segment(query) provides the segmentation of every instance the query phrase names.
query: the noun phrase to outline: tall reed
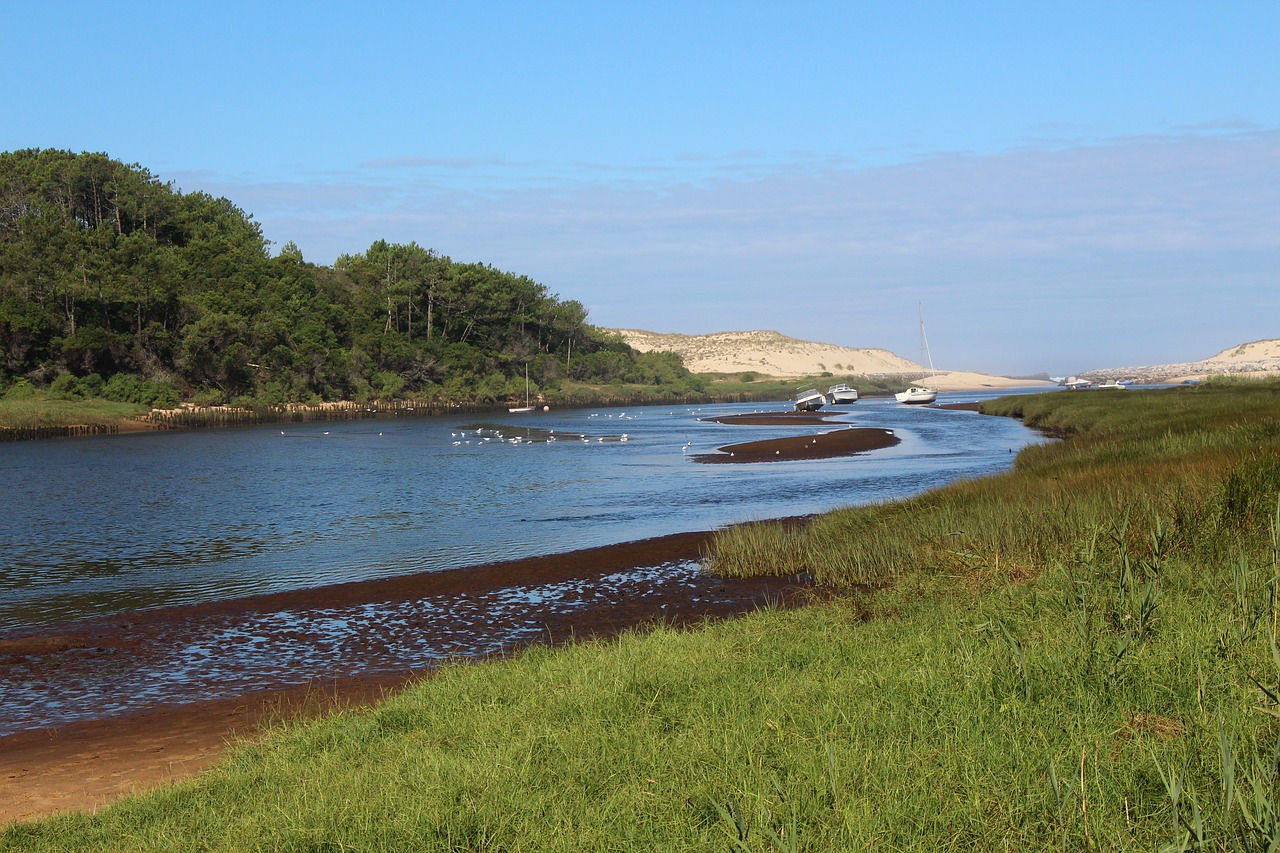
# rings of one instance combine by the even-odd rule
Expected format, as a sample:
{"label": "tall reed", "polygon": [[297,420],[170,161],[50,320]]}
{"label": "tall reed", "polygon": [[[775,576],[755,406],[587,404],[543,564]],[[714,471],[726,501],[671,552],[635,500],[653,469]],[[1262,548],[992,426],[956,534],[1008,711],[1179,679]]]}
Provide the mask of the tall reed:
{"label": "tall reed", "polygon": [[1259,529],[1265,522],[1269,503],[1280,490],[1280,393],[1273,387],[1212,386],[1119,394],[1061,393],[1005,398],[984,404],[984,411],[1024,417],[1030,423],[1072,436],[1069,441],[1025,448],[1012,471],[1002,476],[954,485],[905,502],[844,509],[821,516],[804,530],[777,536],[759,527],[726,529],[717,534],[705,567],[728,577],[805,571],[821,583],[844,587],[881,584],[915,571],[1004,571],[1016,575],[1048,561],[1065,560],[1081,534],[1106,526],[1120,513],[1128,516],[1137,529],[1165,518],[1170,547],[1208,557],[1220,556],[1231,531]]}

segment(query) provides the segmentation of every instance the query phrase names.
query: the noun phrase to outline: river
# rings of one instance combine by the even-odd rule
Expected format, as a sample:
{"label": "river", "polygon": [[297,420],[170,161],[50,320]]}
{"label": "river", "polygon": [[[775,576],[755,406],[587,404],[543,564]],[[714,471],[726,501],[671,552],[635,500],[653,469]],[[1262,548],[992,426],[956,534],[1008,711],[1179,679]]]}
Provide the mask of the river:
{"label": "river", "polygon": [[[720,527],[738,522],[809,514],[838,507],[901,498],[957,480],[1006,471],[1020,447],[1044,440],[1014,420],[930,407],[906,407],[887,399],[862,399],[825,426],[748,426],[711,423],[704,418],[780,408],[786,404],[667,406],[317,423],[67,439],[0,445],[0,639],[100,617],[464,567]],[[133,699],[94,713],[115,713],[166,699],[164,681],[215,683],[217,649],[237,646],[239,668],[283,669],[294,679],[332,670],[333,660],[352,656],[341,640],[346,626],[360,620],[402,624],[406,615],[364,610],[305,616],[308,639],[296,660],[254,637],[297,628],[299,614],[272,614],[290,625],[204,624],[200,643],[178,638],[161,672],[133,673],[125,662],[113,670],[91,655],[61,659],[56,671],[0,661],[0,733],[85,718],[126,676],[138,679]],[[843,459],[702,466],[690,458],[728,444],[849,426],[893,429],[900,444]],[[532,602],[577,608],[592,591],[515,588],[472,606],[475,632],[451,639],[449,649],[419,648],[394,656],[391,665],[412,667],[449,654],[477,654],[503,647],[538,629],[512,617]],[[698,586],[696,562],[639,568],[606,580],[632,597],[659,583]],[[499,609],[515,628],[496,634],[482,630]],[[457,599],[412,603],[413,607],[461,612]],[[983,399],[996,393],[944,394],[941,403]],[[351,659],[354,673],[373,664]],[[245,689],[241,683],[204,691]]]}

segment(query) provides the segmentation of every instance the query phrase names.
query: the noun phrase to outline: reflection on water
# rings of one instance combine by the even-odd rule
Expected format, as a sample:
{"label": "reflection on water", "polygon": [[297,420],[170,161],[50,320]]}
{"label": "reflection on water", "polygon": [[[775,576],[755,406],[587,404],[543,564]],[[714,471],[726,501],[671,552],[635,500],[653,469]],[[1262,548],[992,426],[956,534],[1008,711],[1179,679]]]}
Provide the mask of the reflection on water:
{"label": "reflection on water", "polygon": [[454,656],[476,657],[509,649],[540,637],[549,613],[565,614],[602,604],[616,604],[681,592],[695,601],[721,594],[714,581],[701,574],[696,563],[683,562],[617,572],[587,581],[575,580],[536,586],[517,586],[476,594],[433,595],[408,601],[375,601],[342,607],[271,611],[230,616],[203,614],[158,624],[141,624],[109,645],[89,645],[58,652],[51,666],[48,654],[18,657],[6,664],[1,656],[0,736],[27,729],[60,726],[82,720],[108,717],[152,706],[240,696],[254,690],[304,685],[338,678],[415,670]]}
{"label": "reflection on water", "polygon": [[699,418],[762,409],[760,404],[554,412],[490,417],[341,422],[19,443],[0,446],[0,492],[6,500],[0,520],[0,631],[97,615],[473,565],[716,527],[747,520],[796,515],[912,494],[950,481],[1007,469],[1017,448],[1038,438],[1016,421],[868,399],[844,408],[843,422],[894,429],[902,444],[853,458],[740,466],[698,466],[686,457],[728,444],[831,428],[721,425]]}

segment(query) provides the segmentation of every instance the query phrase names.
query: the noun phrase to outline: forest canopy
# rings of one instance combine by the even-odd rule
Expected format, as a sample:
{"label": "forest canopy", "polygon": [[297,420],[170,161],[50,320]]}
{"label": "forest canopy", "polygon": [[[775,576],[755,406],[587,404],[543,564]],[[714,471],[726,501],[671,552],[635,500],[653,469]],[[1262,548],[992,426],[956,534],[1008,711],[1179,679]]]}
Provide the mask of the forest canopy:
{"label": "forest canopy", "polygon": [[559,298],[539,282],[480,263],[458,263],[425,247],[376,241],[362,253],[340,256],[332,267],[308,263],[290,241],[274,257],[258,223],[230,201],[200,192],[182,193],[138,165],[126,165],[103,154],[31,149],[0,154],[0,391],[15,384],[45,387],[62,394],[114,392],[151,405],[178,401],[268,403],[410,398],[487,402],[523,396],[525,372],[543,390],[555,390],[563,381],[660,386],[680,393],[698,391],[699,382],[674,354],[641,353],[589,324],[583,304]]}

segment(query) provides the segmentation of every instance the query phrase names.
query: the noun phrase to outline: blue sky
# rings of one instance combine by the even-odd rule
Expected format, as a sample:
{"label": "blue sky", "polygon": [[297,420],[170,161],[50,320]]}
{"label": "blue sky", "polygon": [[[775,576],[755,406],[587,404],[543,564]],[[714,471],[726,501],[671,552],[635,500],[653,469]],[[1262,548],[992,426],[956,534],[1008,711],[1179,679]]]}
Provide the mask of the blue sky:
{"label": "blue sky", "polygon": [[1280,334],[1280,2],[797,2],[793,3],[429,2],[8,2],[0,60],[0,150],[47,147],[96,152],[143,166],[180,189],[223,195],[254,216],[277,247],[293,240],[309,260],[327,264],[382,237],[530,276],[561,296],[583,302],[595,324],[688,334],[761,328],[832,344],[881,347],[917,357],[916,305],[922,303],[935,362],[942,367],[1014,374],[1195,360],[1242,342]]}

